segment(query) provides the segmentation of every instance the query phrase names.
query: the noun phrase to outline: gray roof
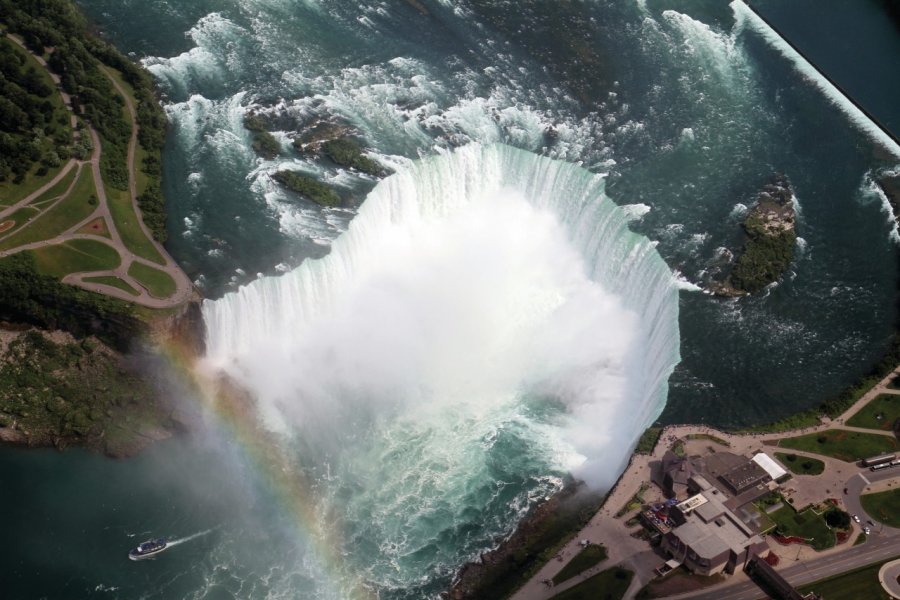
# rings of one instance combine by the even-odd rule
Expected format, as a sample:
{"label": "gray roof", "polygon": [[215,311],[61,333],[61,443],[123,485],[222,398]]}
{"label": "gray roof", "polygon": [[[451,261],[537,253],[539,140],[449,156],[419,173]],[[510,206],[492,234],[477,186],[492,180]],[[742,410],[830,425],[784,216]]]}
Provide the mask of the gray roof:
{"label": "gray roof", "polygon": [[686,518],[686,522],[673,530],[674,534],[701,558],[714,559],[727,550],[740,554],[747,546],[761,541],[760,537],[729,510],[723,504],[724,497],[721,493],[703,492],[708,501],[697,507]]}

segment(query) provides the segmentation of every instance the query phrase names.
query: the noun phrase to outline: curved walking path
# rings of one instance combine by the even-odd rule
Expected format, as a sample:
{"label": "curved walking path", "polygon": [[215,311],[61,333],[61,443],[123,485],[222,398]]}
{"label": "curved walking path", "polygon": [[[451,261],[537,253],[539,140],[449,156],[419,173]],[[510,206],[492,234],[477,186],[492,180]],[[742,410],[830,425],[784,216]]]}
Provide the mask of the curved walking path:
{"label": "curved walking path", "polygon": [[[871,400],[881,394],[900,395],[900,391],[886,386],[900,371],[898,366],[836,419],[823,418],[818,426],[776,433],[741,434],[724,432],[705,425],[672,425],[664,427],[651,454],[634,454],[623,474],[609,493],[605,503],[585,527],[564,546],[555,560],[551,560],[511,597],[515,600],[545,600],[580,583],[596,572],[616,566],[623,566],[635,572],[635,576],[625,598],[631,598],[653,578],[653,569],[665,560],[651,549],[647,542],[632,537],[627,533],[641,529],[640,524],[626,530],[625,519],[633,515],[633,510],[622,517],[614,516],[639,490],[643,483],[650,483],[651,462],[660,461],[676,440],[687,440],[690,435],[710,435],[727,442],[729,451],[744,455],[773,450],[772,442],[777,439],[835,429],[873,433],[894,434],[842,425]],[[786,452],[813,457],[824,462],[826,466],[824,473],[817,476],[793,475],[793,479],[785,484],[785,493],[794,499],[798,507],[832,497],[841,499],[850,512],[861,516],[864,522],[868,519],[859,502],[859,494],[900,477],[900,469],[893,473],[891,469],[874,473],[847,462],[810,452],[785,448]],[[551,579],[582,549],[579,542],[584,539],[605,545],[609,558],[590,570],[553,587],[541,582]],[[819,553],[806,546],[778,546],[775,552],[791,559],[791,564],[818,560],[831,555],[842,555],[851,548],[852,540]],[[715,586],[720,598],[731,598],[729,587],[749,580],[744,574],[736,574],[723,584]],[[900,553],[900,530],[885,526],[872,534],[890,538]],[[716,442],[706,439],[697,439],[686,443],[712,445]],[[652,485],[645,493],[646,497],[662,494]],[[754,585],[755,597],[759,597],[759,589]],[[689,598],[702,592],[682,595]],[[804,485],[791,485],[796,480]]]}
{"label": "curved walking path", "polygon": [[897,582],[900,577],[900,559],[883,564],[878,574],[880,584],[890,596],[895,599],[900,599],[900,583]]}
{"label": "curved walking path", "polygon": [[[144,222],[137,200],[135,162],[138,128],[135,109],[130,97],[104,65],[98,65],[124,100],[129,117],[131,129],[126,161],[129,177],[129,194],[131,205],[142,233],[163,259],[163,265],[133,253],[125,244],[112,216],[100,168],[102,143],[95,129],[87,125],[93,146],[91,158],[83,162],[72,158],[53,179],[15,204],[0,210],[0,220],[33,202],[64,178],[76,166],[78,172],[67,190],[41,211],[35,218],[4,236],[0,235],[0,240],[10,237],[31,226],[70,195],[81,174],[81,170],[86,163],[91,165],[98,205],[92,213],[62,233],[51,238],[0,251],[0,258],[23,251],[49,247],[78,239],[90,240],[104,244],[114,249],[119,255],[119,264],[115,269],[87,272],[69,273],[61,281],[95,292],[152,308],[171,308],[187,302],[194,293],[193,284],[167,251],[153,236]],[[135,262],[166,273],[174,282],[176,291],[165,297],[154,296],[147,287],[127,273]],[[86,280],[105,276],[118,278],[136,290],[137,296],[120,288]],[[99,219],[103,221],[110,237],[78,232],[86,225]],[[75,136],[77,122],[69,96],[59,89],[69,113]],[[59,88],[59,76],[50,71],[42,57],[31,53],[48,72]],[[10,39],[27,50],[23,42],[11,34],[6,34]]]}

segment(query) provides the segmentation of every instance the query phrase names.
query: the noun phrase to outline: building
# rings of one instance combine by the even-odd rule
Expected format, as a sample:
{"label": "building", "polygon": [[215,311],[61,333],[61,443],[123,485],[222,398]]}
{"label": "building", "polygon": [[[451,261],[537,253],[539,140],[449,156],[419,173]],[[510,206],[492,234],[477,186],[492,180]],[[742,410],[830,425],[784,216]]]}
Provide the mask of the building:
{"label": "building", "polygon": [[768,549],[766,542],[748,525],[742,522],[735,513],[725,506],[726,497],[724,493],[710,486],[705,490],[674,506],[670,512],[671,521],[675,526],[662,537],[661,548],[673,559],[684,565],[691,572],[702,575],[712,575],[722,572],[732,573],[743,569],[750,556]]}
{"label": "building", "polygon": [[662,488],[665,495],[670,498],[688,494],[689,481],[695,474],[699,474],[703,468],[701,461],[693,457],[680,457],[668,450],[662,458]]}

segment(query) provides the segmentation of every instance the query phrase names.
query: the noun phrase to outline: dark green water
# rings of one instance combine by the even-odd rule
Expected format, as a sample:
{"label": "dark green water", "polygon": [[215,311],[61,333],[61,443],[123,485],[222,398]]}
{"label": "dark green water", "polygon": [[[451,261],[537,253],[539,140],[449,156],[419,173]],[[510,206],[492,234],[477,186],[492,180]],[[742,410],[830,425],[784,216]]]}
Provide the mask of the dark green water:
{"label": "dark green water", "polygon": [[798,48],[845,90],[896,137],[900,139],[900,64],[900,6],[888,0],[834,1],[794,0],[789,2],[769,0],[754,0],[752,4]]}

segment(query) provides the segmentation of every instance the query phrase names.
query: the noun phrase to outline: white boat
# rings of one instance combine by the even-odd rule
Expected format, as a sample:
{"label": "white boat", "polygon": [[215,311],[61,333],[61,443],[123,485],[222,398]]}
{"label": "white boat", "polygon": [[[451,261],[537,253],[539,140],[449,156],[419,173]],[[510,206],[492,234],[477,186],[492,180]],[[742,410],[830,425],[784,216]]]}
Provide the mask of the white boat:
{"label": "white boat", "polygon": [[167,547],[167,543],[165,538],[159,538],[146,541],[140,544],[129,552],[129,559],[135,561],[150,558],[164,551]]}

